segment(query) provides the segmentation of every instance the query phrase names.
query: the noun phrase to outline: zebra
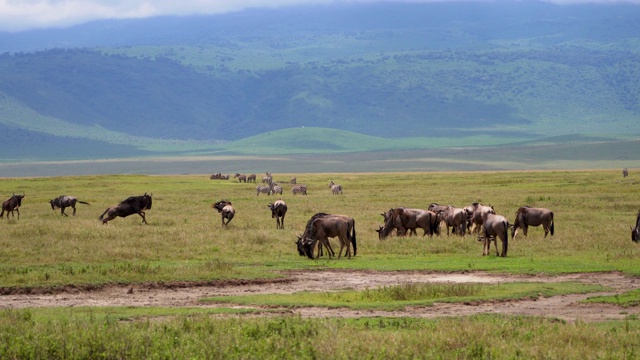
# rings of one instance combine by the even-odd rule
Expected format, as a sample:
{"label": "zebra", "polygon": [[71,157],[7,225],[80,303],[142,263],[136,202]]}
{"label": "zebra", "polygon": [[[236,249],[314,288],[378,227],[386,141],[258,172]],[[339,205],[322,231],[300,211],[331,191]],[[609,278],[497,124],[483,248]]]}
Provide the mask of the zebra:
{"label": "zebra", "polygon": [[252,174],[247,176],[246,181],[247,182],[252,183],[250,182],[256,183],[256,174]]}
{"label": "zebra", "polygon": [[238,182],[247,182],[247,178],[246,175],[237,173],[235,173],[234,178],[238,178]]}
{"label": "zebra", "polygon": [[278,194],[282,195],[283,191],[283,188],[276,183],[273,183],[273,181],[270,185],[271,189],[271,193],[274,194]]}
{"label": "zebra", "polygon": [[332,181],[330,181],[329,186],[331,189],[333,195],[343,194],[342,193],[342,186],[338,184],[336,184]]}
{"label": "zebra", "polygon": [[623,176],[624,178],[628,177],[629,173],[628,169],[626,168],[625,167],[622,171]]}
{"label": "zebra", "polygon": [[291,180],[291,184],[294,185],[298,182],[297,181],[296,177],[292,177]]}
{"label": "zebra", "polygon": [[292,187],[292,191],[293,195],[301,194],[303,195],[307,195],[307,186],[302,184],[299,184]]}
{"label": "zebra", "polygon": [[269,186],[256,186],[257,196],[261,193],[264,193],[268,195],[271,195],[271,187]]}

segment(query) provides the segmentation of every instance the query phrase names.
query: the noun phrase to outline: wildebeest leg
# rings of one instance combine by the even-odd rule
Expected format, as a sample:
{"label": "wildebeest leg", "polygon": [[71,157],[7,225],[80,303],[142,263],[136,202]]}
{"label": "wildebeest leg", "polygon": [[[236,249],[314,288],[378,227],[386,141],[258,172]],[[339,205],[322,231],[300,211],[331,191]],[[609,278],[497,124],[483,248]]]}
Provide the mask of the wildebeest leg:
{"label": "wildebeest leg", "polygon": [[76,209],[75,204],[73,207],[72,205],[73,213],[73,214],[71,215],[76,216]]}
{"label": "wildebeest leg", "polygon": [[62,207],[60,208],[61,210],[61,215],[67,216],[68,215],[64,212],[65,208],[66,207]]}
{"label": "wildebeest leg", "polygon": [[145,216],[145,212],[143,211],[139,211],[138,214],[139,215],[142,217],[142,223],[147,224]]}
{"label": "wildebeest leg", "polygon": [[[20,217],[20,215],[19,208],[16,208],[15,211],[16,211],[18,216],[17,217],[18,221]],[[12,216],[13,218],[13,214],[12,212]]]}

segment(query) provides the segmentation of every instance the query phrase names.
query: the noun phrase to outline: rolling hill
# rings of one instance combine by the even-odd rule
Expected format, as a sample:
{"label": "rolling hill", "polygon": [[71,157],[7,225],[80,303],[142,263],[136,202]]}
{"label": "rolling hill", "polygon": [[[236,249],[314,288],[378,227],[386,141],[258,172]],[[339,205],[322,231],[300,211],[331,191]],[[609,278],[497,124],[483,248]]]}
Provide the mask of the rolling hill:
{"label": "rolling hill", "polygon": [[64,29],[52,29],[0,34],[0,144],[5,146],[0,161],[109,158],[113,157],[215,154],[277,154],[351,152],[536,143],[553,136],[593,141],[592,133],[614,140],[640,136],[636,126],[640,113],[640,22],[640,6],[631,4],[556,5],[529,1],[509,3],[447,3],[413,4],[385,3],[294,7],[272,10],[253,10],[224,15],[98,21]]}

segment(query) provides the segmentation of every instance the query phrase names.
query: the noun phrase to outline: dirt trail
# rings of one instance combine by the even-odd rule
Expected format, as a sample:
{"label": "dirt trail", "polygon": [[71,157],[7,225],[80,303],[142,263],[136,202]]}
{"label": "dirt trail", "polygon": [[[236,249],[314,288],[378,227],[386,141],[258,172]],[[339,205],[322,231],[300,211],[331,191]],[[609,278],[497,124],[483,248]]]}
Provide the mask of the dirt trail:
{"label": "dirt trail", "polygon": [[[543,282],[556,282],[573,281],[588,284],[599,284],[613,288],[612,295],[640,287],[640,279],[628,277],[620,273],[585,273],[556,276],[534,276],[500,275],[481,272],[449,273],[347,271],[304,271],[286,272],[287,278],[272,281],[252,282],[221,282],[214,285],[208,284],[197,286],[189,283],[173,284],[149,284],[129,286],[110,286],[92,291],[71,289],[52,294],[17,294],[0,296],[0,308],[60,307],[81,306],[145,306],[168,307],[205,307],[230,306],[198,302],[203,297],[232,295],[277,293],[285,294],[303,291],[332,291],[348,289],[364,289],[408,283],[496,283],[520,281]],[[299,314],[305,317],[353,317],[376,316],[406,316],[431,318],[445,316],[457,316],[490,313],[554,317],[570,321],[598,321],[622,319],[631,314],[640,314],[640,307],[623,308],[612,305],[594,304],[578,304],[582,300],[595,295],[594,294],[579,294],[530,300],[499,302],[488,302],[476,304],[451,304],[439,303],[429,307],[414,307],[392,312],[317,308],[282,309],[282,313]]]}

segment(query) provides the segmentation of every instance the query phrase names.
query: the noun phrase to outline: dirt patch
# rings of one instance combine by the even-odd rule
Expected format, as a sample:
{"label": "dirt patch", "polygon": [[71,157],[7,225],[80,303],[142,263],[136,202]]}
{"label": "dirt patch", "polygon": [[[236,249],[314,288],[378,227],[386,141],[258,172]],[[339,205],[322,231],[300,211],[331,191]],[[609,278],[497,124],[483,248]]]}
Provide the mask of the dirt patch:
{"label": "dirt patch", "polygon": [[[408,283],[485,283],[490,284],[519,281],[544,282],[561,282],[570,281],[608,286],[614,290],[610,294],[622,293],[640,287],[640,279],[626,276],[620,273],[584,273],[555,276],[504,275],[478,272],[449,273],[346,271],[301,271],[287,272],[284,279],[249,281],[219,281],[192,283],[151,283],[123,286],[117,285],[94,288],[70,287],[41,292],[33,291],[0,296],[0,308],[60,307],[81,306],[143,306],[166,307],[207,307],[230,306],[199,302],[201,298],[216,296],[277,293],[286,294],[302,291],[335,291],[349,289],[357,290]],[[298,314],[305,317],[345,317],[402,316],[432,318],[446,316],[461,316],[488,313],[553,317],[569,321],[599,321],[624,319],[627,315],[640,314],[640,307],[623,308],[612,305],[594,304],[580,304],[581,301],[595,294],[576,294],[529,300],[498,302],[484,302],[473,304],[459,304],[439,303],[429,307],[413,307],[394,312],[317,308],[282,309],[282,313]]]}

